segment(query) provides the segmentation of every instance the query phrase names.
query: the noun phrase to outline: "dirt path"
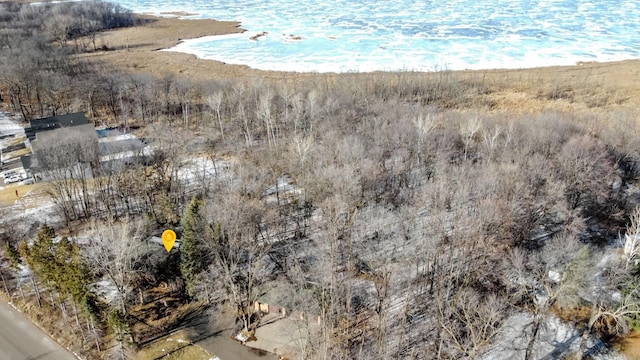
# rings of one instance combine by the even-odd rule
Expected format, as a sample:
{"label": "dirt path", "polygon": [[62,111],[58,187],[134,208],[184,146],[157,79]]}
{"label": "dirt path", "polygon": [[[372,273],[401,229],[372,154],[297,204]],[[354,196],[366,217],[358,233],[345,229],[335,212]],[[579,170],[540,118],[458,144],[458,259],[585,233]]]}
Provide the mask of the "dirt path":
{"label": "dirt path", "polygon": [[210,353],[214,354],[222,360],[276,360],[277,356],[266,352],[250,348],[242,345],[238,342],[229,338],[227,332],[222,333],[197,342],[197,345],[201,347]]}
{"label": "dirt path", "polygon": [[276,360],[277,356],[268,352],[249,348],[236,341],[231,338],[234,322],[233,317],[223,310],[217,309],[208,309],[203,312],[193,317],[184,324],[185,329],[190,338],[189,340],[209,353],[219,357],[222,360]]}
{"label": "dirt path", "polygon": [[278,318],[274,321],[259,327],[256,331],[255,336],[257,340],[247,342],[247,346],[268,351],[286,356],[288,358],[299,358],[300,346],[308,341],[306,334],[308,329],[316,333],[317,327],[313,323],[290,316],[286,318]]}

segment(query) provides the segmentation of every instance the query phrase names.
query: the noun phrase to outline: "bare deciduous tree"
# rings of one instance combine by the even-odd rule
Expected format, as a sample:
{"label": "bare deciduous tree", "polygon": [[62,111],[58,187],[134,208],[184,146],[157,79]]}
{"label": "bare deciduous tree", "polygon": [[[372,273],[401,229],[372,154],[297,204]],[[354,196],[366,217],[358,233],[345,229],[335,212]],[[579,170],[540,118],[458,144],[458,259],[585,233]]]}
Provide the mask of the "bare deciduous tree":
{"label": "bare deciduous tree", "polygon": [[551,315],[552,306],[569,309],[577,306],[593,282],[593,267],[588,247],[582,244],[575,238],[561,234],[548,241],[540,252],[528,253],[519,249],[513,249],[505,262],[505,280],[510,289],[511,296],[515,304],[522,306],[526,309],[530,308],[532,313],[532,321],[526,332],[530,327],[530,333],[525,334],[528,340],[525,352],[525,360],[534,358],[534,347],[537,343],[540,330]]}
{"label": "bare deciduous tree", "polygon": [[502,328],[506,313],[506,302],[495,294],[483,295],[466,288],[453,297],[447,305],[438,301],[439,316],[442,329],[445,334],[445,340],[446,346],[455,348],[456,352],[449,352],[453,354],[458,353],[466,358],[473,359],[480,355],[483,348],[492,341]]}
{"label": "bare deciduous tree", "polygon": [[89,242],[83,253],[86,260],[97,273],[104,273],[117,289],[119,297],[117,301],[121,311],[126,314],[127,297],[131,290],[130,284],[134,277],[135,265],[142,253],[143,239],[146,231],[144,221],[130,218],[125,218],[119,221],[109,218],[105,221],[93,220],[88,236]]}
{"label": "bare deciduous tree", "polygon": [[224,132],[221,113],[222,113],[224,94],[222,90],[217,90],[211,95],[207,98],[208,104],[211,109],[215,111],[218,124],[220,132],[220,136],[224,142]]}
{"label": "bare deciduous tree", "polygon": [[270,248],[270,243],[259,237],[259,230],[262,223],[262,208],[257,202],[234,195],[229,195],[218,199],[216,203],[208,203],[205,210],[208,214],[208,218],[212,220],[209,239],[206,245],[209,249],[213,258],[209,273],[214,282],[223,286],[229,299],[235,306],[244,330],[253,330],[259,321],[253,315],[253,305],[261,294],[262,281],[269,275],[269,265],[265,261],[265,257]]}

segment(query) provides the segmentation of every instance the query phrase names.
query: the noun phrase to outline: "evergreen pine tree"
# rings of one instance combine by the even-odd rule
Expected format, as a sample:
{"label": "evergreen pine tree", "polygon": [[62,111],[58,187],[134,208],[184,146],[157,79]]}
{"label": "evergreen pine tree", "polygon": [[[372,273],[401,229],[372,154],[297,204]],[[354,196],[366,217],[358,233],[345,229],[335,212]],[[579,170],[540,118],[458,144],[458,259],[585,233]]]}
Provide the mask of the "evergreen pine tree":
{"label": "evergreen pine tree", "polygon": [[5,246],[5,251],[12,267],[15,269],[19,268],[18,267],[22,262],[20,254],[16,247],[11,244],[12,243],[7,242]]}
{"label": "evergreen pine tree", "polygon": [[88,276],[89,272],[85,267],[80,254],[80,250],[77,245],[72,243],[65,237],[55,245],[55,253],[56,265],[59,269],[57,275],[56,282],[59,288],[62,296],[71,298],[77,304],[83,306],[89,294],[88,285],[90,281]]}
{"label": "evergreen pine tree", "polygon": [[199,274],[206,268],[205,257],[203,254],[202,239],[204,235],[205,227],[205,221],[201,213],[202,201],[195,198],[193,198],[185,209],[181,221],[183,231],[180,246],[180,269],[182,277],[185,283],[186,292],[189,297],[194,297]]}
{"label": "evergreen pine tree", "polygon": [[36,278],[45,283],[49,283],[53,281],[56,276],[56,262],[53,253],[53,240],[55,236],[55,231],[50,227],[45,224],[41,228],[31,246],[24,242],[19,245],[19,250],[22,257],[30,268]]}
{"label": "evergreen pine tree", "polygon": [[71,243],[65,236],[58,242],[54,244],[55,231],[45,224],[38,233],[36,239],[30,247],[25,241],[20,244],[19,251],[22,257],[32,270],[36,278],[56,291],[63,299],[68,298],[92,316],[96,316],[99,310],[95,303],[95,296],[89,291],[90,273],[83,262],[78,245]]}

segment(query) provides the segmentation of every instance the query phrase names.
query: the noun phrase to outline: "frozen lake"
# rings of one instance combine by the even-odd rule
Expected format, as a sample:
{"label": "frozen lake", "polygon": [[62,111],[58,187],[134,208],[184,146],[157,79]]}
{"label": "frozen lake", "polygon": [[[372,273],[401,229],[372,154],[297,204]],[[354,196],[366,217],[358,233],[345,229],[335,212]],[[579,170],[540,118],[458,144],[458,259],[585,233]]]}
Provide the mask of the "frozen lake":
{"label": "frozen lake", "polygon": [[[623,0],[594,1],[576,0],[550,0],[526,1],[504,0],[396,1],[392,2],[329,0],[323,1],[241,0],[233,2],[218,0],[203,1],[165,0],[118,0],[120,4],[135,11],[156,14],[179,11],[194,14],[185,18],[209,18],[239,21],[247,33],[188,40],[173,50],[194,54],[202,58],[247,65],[256,69],[310,72],[359,72],[379,70],[412,70],[429,71],[447,69],[523,68],[553,65],[572,65],[581,61],[609,61],[640,58],[640,43],[636,36],[640,31],[640,7],[637,1]],[[251,40],[254,36],[264,32],[264,36]]]}

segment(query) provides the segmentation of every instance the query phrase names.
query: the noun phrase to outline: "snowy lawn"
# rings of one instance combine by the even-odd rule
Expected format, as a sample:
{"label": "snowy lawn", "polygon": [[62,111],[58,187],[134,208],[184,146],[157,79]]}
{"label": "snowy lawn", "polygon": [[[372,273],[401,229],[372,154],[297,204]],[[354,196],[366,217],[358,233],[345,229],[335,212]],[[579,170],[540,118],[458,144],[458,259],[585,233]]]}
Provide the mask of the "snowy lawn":
{"label": "snowy lawn", "polygon": [[0,136],[11,134],[24,134],[24,129],[21,125],[17,123],[16,118],[4,112],[0,112]]}

